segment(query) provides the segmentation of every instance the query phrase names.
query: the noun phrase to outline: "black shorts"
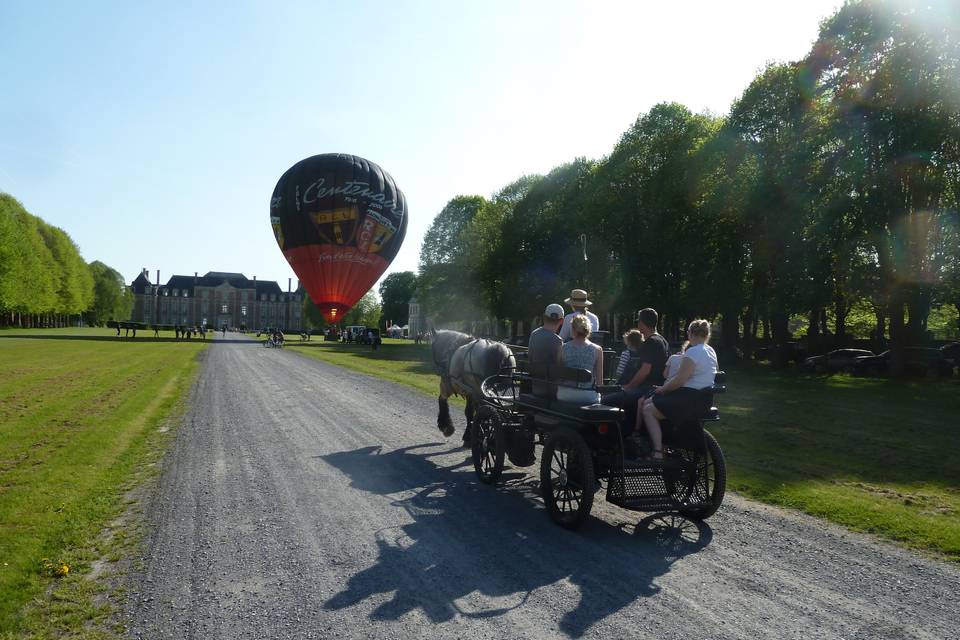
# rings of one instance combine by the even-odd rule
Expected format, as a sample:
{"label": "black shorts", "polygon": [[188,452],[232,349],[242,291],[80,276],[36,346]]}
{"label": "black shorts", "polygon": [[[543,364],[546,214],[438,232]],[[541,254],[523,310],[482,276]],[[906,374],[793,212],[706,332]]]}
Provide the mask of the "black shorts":
{"label": "black shorts", "polygon": [[681,387],[667,393],[653,396],[653,404],[667,419],[674,423],[678,423],[683,421],[699,419],[707,413],[712,402],[712,389],[698,390],[687,387]]}

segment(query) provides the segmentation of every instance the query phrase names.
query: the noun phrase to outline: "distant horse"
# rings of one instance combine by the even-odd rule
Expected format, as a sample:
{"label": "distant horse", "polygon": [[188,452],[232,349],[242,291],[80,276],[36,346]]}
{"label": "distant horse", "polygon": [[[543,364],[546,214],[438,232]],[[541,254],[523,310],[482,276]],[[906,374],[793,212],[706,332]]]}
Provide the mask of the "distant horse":
{"label": "distant horse", "polygon": [[498,373],[504,368],[515,368],[516,363],[512,351],[502,343],[485,339],[478,339],[460,332],[444,330],[433,330],[431,337],[432,356],[434,367],[441,379],[440,384],[438,427],[447,438],[455,432],[449,410],[448,399],[451,395],[465,396],[467,402],[465,412],[467,423],[462,442],[469,445],[474,414],[482,396],[481,387],[483,380]]}

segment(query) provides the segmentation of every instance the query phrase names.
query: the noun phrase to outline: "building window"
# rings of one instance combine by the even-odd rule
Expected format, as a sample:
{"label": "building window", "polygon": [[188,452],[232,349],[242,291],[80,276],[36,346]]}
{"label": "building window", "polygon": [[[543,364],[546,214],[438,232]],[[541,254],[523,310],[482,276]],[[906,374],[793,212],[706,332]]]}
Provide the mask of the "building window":
{"label": "building window", "polygon": [[224,305],[221,305],[221,313],[227,313],[227,310],[228,308],[226,304],[222,304]]}
{"label": "building window", "polygon": [[242,316],[246,316],[247,311],[247,307],[244,305],[242,305],[241,308],[241,314]]}

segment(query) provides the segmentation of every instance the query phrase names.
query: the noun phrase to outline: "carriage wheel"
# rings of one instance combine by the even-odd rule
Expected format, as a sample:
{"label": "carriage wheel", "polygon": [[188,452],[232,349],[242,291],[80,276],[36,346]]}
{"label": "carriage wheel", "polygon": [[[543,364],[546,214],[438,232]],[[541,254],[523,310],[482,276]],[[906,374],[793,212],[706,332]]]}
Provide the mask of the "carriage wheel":
{"label": "carriage wheel", "polygon": [[[726,476],[725,458],[715,437],[709,431],[704,430],[706,449],[706,456],[702,458],[698,471],[705,477],[706,489],[706,496],[700,496],[708,506],[692,509],[683,509],[679,512],[686,517],[700,520],[708,518],[715,513],[722,503],[725,492]],[[700,483],[697,483],[699,493]]]}
{"label": "carriage wheel", "polygon": [[495,410],[488,406],[481,406],[474,419],[472,429],[472,457],[475,470],[480,481],[486,484],[493,484],[498,480],[503,470],[504,464],[505,448],[504,435],[500,420]]}
{"label": "carriage wheel", "polygon": [[581,436],[571,429],[561,429],[550,435],[545,445],[541,460],[540,479],[542,497],[551,517],[557,524],[570,529],[577,528],[589,516],[594,498],[594,468],[591,451]]}

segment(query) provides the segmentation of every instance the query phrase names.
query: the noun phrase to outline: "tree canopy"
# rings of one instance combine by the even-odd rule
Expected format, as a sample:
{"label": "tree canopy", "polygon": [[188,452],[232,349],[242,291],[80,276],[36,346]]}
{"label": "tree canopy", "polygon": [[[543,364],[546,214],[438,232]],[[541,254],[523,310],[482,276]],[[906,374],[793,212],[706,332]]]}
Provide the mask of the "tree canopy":
{"label": "tree canopy", "polygon": [[764,67],[724,115],[697,114],[678,103],[662,103],[641,114],[604,159],[577,159],[541,176],[524,176],[487,200],[479,196],[454,196],[434,221],[422,247],[418,288],[433,321],[466,320],[478,313],[505,319],[533,319],[547,303],[562,300],[573,287],[587,288],[599,311],[628,316],[643,305],[660,309],[666,331],[676,337],[686,320],[705,316],[719,321],[724,344],[750,351],[759,332],[776,343],[791,339],[799,328],[815,340],[832,331],[833,343],[849,339],[848,315],[868,308],[875,317],[874,338],[890,337],[896,350],[923,340],[933,304],[960,308],[960,4],[944,0],[914,6],[894,0],[850,1],[822,24],[818,38],[804,60]]}
{"label": "tree canopy", "polygon": [[390,273],[381,283],[379,287],[382,309],[381,327],[386,328],[386,323],[403,326],[409,323],[409,300],[415,295],[417,283],[417,275],[410,271]]}
{"label": "tree canopy", "polygon": [[[8,324],[33,324],[61,325],[66,323],[68,318],[90,310],[97,322],[103,313],[107,314],[106,318],[128,319],[133,299],[126,292],[116,290],[108,291],[99,286],[95,279],[107,269],[118,278],[117,272],[102,264],[95,269],[84,261],[76,245],[64,230],[46,223],[42,219],[27,212],[19,202],[9,194],[0,193],[0,322]],[[110,296],[101,300],[101,294]],[[118,285],[123,287],[122,277]]]}

